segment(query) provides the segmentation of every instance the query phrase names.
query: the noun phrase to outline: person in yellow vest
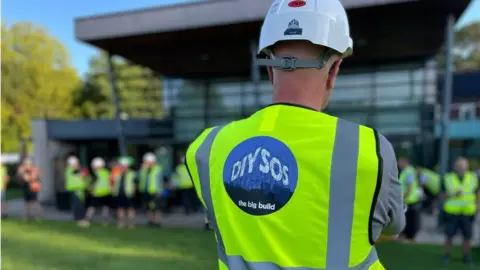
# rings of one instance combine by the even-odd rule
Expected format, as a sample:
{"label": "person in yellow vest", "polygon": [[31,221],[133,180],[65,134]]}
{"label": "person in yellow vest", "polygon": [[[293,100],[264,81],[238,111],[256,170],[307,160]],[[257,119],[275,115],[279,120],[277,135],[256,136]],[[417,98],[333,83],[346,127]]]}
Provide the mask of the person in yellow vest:
{"label": "person in yellow vest", "polygon": [[0,168],[0,178],[1,184],[0,182],[1,190],[1,195],[0,193],[1,201],[1,216],[2,218],[6,218],[8,217],[6,195],[7,186],[9,181],[9,177],[7,169],[3,164],[3,161]]}
{"label": "person in yellow vest", "polygon": [[65,171],[65,185],[66,191],[70,192],[71,200],[71,206],[73,217],[77,225],[81,227],[86,227],[90,224],[85,218],[85,199],[86,195],[85,193],[88,186],[88,175],[85,174],[85,171],[81,170],[80,164],[78,158],[74,156],[70,156],[67,160],[67,167]]}
{"label": "person in yellow vest", "polygon": [[[112,192],[116,202],[117,210],[118,227],[123,229],[128,222],[128,228],[135,228],[135,220],[136,212],[134,207],[133,200],[135,193],[136,177],[137,177],[135,172],[129,168],[132,164],[131,163],[131,159],[127,157],[121,157],[119,160],[120,169],[120,173],[115,176],[113,192]],[[125,221],[125,217],[127,213],[127,223]]]}
{"label": "person in yellow vest", "polygon": [[439,196],[441,188],[441,183],[439,174],[433,171],[426,168],[421,167],[417,167],[417,178],[420,184],[423,189],[425,196],[425,203],[424,207],[428,210],[430,214],[434,214],[437,207],[437,197]]}
{"label": "person in yellow vest", "polygon": [[443,196],[445,200],[443,207],[446,215],[445,220],[445,234],[446,238],[445,245],[445,254],[443,258],[445,262],[450,262],[450,252],[452,244],[452,240],[459,229],[462,233],[464,242],[464,254],[463,261],[467,264],[473,264],[473,259],[471,255],[471,242],[473,234],[473,228],[474,220],[478,205],[480,204],[480,197],[479,184],[477,176],[474,172],[469,171],[469,167],[468,160],[462,156],[456,159],[454,166],[456,171],[445,175],[444,180],[444,186]]}
{"label": "person in yellow vest", "polygon": [[417,175],[415,168],[411,166],[409,160],[405,157],[398,157],[398,167],[401,169],[400,173],[399,180],[401,184],[403,197],[406,204],[407,204],[406,217],[406,225],[402,235],[406,243],[414,242],[421,225],[421,198],[422,194]]}
{"label": "person in yellow vest", "polygon": [[195,202],[196,196],[195,191],[192,180],[189,175],[185,163],[185,157],[183,153],[179,153],[179,163],[176,167],[174,175],[177,183],[176,186],[179,192],[184,208],[185,214],[189,214],[195,211]]}
{"label": "person in yellow vest", "polygon": [[208,218],[216,234],[219,269],[329,269],[384,269],[376,253],[375,243],[382,232],[394,235],[400,233],[404,225],[404,209],[394,151],[387,139],[375,130],[323,113],[333,89],[342,59],[351,52],[352,44],[346,12],[339,0],[309,0],[305,8],[291,8],[288,1],[275,1],[263,24],[260,36],[259,53],[268,58],[257,59],[257,64],[266,66],[273,89],[273,104],[259,110],[248,118],[205,129],[190,145],[186,154],[186,163],[198,195],[206,209]]}
{"label": "person in yellow vest", "polygon": [[92,160],[91,165],[93,170],[91,187],[93,196],[92,200],[92,204],[87,210],[86,218],[90,223],[97,207],[102,209],[103,225],[108,225],[109,221],[109,217],[112,197],[111,196],[110,176],[110,172],[105,167],[105,163],[104,159],[100,157],[97,157]]}
{"label": "person in yellow vest", "polygon": [[163,171],[161,166],[156,163],[157,161],[156,155],[153,153],[146,153],[143,157],[143,163],[140,171],[139,178],[139,188],[142,195],[143,203],[147,210],[148,226],[159,226],[160,212],[157,206],[157,199],[161,194],[163,190]]}

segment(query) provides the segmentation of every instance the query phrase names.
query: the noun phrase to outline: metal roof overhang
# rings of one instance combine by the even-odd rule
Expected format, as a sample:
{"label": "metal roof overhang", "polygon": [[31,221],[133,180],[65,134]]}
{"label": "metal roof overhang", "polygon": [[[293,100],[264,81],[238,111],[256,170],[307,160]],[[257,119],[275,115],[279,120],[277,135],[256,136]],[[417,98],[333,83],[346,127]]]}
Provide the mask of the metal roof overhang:
{"label": "metal roof overhang", "polygon": [[[124,12],[76,19],[75,24],[76,38],[114,54],[122,56],[136,63],[149,67],[159,73],[172,77],[196,78],[236,76],[249,76],[251,64],[250,42],[258,37],[263,19],[273,0],[219,0]],[[342,0],[349,16],[351,32],[354,42],[354,55],[345,61],[344,65],[348,66],[397,62],[406,59],[429,57],[435,55],[442,44],[447,15],[452,14],[458,18],[469,4],[469,0]]]}

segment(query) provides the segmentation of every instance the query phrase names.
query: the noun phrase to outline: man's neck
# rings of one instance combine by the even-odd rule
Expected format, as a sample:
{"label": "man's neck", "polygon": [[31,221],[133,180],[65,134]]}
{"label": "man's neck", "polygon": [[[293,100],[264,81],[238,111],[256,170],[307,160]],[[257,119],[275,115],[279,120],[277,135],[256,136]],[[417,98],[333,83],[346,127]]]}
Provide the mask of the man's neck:
{"label": "man's neck", "polygon": [[323,108],[325,95],[325,91],[321,91],[318,86],[312,84],[312,82],[298,78],[284,77],[280,77],[275,80],[273,86],[273,103],[289,103],[311,108],[317,111],[321,111]]}
{"label": "man's neck", "polygon": [[274,92],[273,103],[287,103],[294,104],[306,107],[311,108],[317,111],[321,111],[322,109],[321,103],[317,97],[315,97],[306,91],[296,91],[293,89],[289,90],[279,89]]}

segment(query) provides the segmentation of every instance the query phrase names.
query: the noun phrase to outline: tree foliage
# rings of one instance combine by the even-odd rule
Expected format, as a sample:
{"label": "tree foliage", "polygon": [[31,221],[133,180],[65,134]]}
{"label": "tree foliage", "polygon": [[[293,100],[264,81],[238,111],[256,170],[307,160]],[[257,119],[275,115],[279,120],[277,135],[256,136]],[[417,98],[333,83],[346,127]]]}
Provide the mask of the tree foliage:
{"label": "tree foliage", "polygon": [[[453,60],[456,71],[480,69],[480,22],[475,22],[463,27],[456,32],[455,37],[455,41],[452,52],[453,56]],[[444,49],[442,49],[440,54],[438,55],[437,59],[440,67],[444,67]]]}
{"label": "tree foliage", "polygon": [[72,118],[72,93],[78,85],[79,81],[76,71],[71,64],[69,55],[64,46],[43,28],[27,22],[20,22],[9,25],[2,23],[1,29],[2,39],[1,45],[2,59],[1,85],[2,93],[1,105],[2,137],[1,147],[4,152],[19,151],[20,138],[24,136],[30,136],[31,131],[30,127],[32,119],[45,117],[52,118]]}
{"label": "tree foliage", "polygon": [[[113,58],[113,62],[116,79],[116,84],[118,88],[121,111],[130,117],[137,118],[161,118],[165,115],[162,105],[162,82],[159,76],[147,68],[133,64],[121,58]],[[86,75],[83,86],[78,89],[75,94],[75,98],[76,112],[79,116],[92,119],[105,118],[112,118],[115,114],[114,102],[109,74],[108,57],[104,52],[94,56],[90,59],[89,70]]]}

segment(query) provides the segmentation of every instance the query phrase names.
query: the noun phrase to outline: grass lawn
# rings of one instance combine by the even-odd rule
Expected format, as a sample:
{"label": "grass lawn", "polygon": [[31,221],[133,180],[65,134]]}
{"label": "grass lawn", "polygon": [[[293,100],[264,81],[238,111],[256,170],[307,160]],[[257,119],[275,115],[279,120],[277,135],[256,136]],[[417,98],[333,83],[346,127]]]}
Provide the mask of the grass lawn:
{"label": "grass lawn", "polygon": [[20,188],[8,188],[6,192],[6,199],[9,200],[21,198],[23,198],[23,190]]}
{"label": "grass lawn", "polygon": [[[20,220],[10,219],[2,222],[1,245],[2,243],[1,265],[3,270],[78,270],[82,269],[97,270],[156,270],[160,269],[173,270],[203,270],[216,269],[215,249],[213,234],[208,232],[191,230],[157,229],[139,228],[135,230],[119,230],[114,227],[108,227],[94,226],[89,229],[81,229],[68,222],[51,222],[47,221],[26,223]],[[448,265],[442,264],[439,260],[442,253],[442,247],[417,245],[403,245],[391,243],[379,245],[379,251],[382,261],[388,270],[422,270],[433,269],[437,270],[448,269],[457,270],[472,269],[464,266],[459,262],[454,262]],[[456,250],[455,255],[460,258],[461,250]],[[480,263],[480,255],[478,251],[476,260]]]}

